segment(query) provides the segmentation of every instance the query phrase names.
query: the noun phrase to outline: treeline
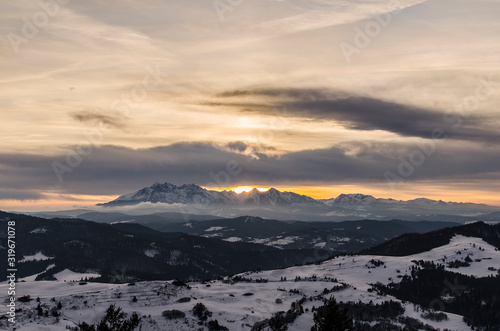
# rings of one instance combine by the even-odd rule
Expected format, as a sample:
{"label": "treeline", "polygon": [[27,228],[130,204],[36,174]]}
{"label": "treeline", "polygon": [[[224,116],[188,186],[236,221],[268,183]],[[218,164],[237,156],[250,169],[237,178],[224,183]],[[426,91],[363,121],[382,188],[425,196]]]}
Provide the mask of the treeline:
{"label": "treeline", "polygon": [[464,321],[477,329],[487,331],[500,330],[500,275],[480,278],[446,271],[442,265],[436,265],[432,263],[427,263],[424,268],[414,266],[410,275],[404,276],[399,284],[392,283],[386,286],[379,284],[373,287],[384,293],[394,296],[403,301],[410,301],[423,307],[458,314],[464,316]]}

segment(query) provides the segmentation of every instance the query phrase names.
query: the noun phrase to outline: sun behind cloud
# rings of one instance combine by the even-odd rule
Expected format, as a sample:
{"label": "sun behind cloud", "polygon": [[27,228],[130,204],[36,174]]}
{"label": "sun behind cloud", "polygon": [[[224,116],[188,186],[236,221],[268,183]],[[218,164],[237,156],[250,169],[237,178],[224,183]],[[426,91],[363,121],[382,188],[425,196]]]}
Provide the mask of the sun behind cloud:
{"label": "sun behind cloud", "polygon": [[224,190],[230,190],[238,194],[242,193],[243,192],[248,192],[254,189],[255,188],[261,192],[264,192],[270,189],[268,188],[257,187],[249,186],[236,186],[238,187],[227,188]]}

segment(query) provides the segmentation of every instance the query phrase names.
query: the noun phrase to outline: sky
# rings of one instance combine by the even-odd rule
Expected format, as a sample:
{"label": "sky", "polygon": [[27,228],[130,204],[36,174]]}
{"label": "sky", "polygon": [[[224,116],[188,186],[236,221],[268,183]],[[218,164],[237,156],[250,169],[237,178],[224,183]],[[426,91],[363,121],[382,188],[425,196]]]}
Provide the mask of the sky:
{"label": "sky", "polygon": [[500,0],[390,0],[218,0],[208,1],[29,0],[0,2],[0,210],[68,209],[104,202],[157,182],[193,183],[215,190],[244,186],[290,190],[317,198],[331,198],[343,193],[361,193],[406,200],[418,197],[499,205],[500,169],[500,56]]}

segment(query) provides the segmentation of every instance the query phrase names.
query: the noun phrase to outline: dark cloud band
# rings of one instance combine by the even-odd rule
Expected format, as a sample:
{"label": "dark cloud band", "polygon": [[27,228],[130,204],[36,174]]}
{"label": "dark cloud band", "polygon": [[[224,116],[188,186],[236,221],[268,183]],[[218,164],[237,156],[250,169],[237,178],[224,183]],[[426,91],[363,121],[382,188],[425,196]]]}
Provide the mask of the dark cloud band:
{"label": "dark cloud band", "polygon": [[[348,184],[381,183],[386,181],[384,174],[388,171],[398,175],[398,168],[404,162],[413,162],[411,158],[419,156],[424,148],[413,144],[393,143],[345,143],[328,148],[307,150],[276,155],[259,152],[255,158],[241,152],[252,147],[240,142],[230,144],[231,148],[210,143],[195,142],[191,143],[180,143],[147,149],[135,149],[113,146],[104,146],[93,148],[91,153],[83,158],[81,163],[63,175],[63,181],[59,182],[51,166],[55,162],[66,164],[67,153],[52,157],[37,155],[0,154],[1,179],[4,187],[9,187],[13,195],[4,192],[0,198],[20,198],[16,192],[26,192],[27,196],[33,192],[56,191],[62,193],[100,195],[125,193],[157,181],[168,181],[176,184],[191,183],[202,185],[216,184],[217,173],[242,167],[237,175],[231,175],[228,187],[250,183],[271,185]],[[500,149],[496,146],[477,148],[476,144],[466,144],[437,141],[435,148],[418,164],[405,181],[433,180],[443,181],[448,180],[462,181],[471,177],[495,180],[499,179]]]}
{"label": "dark cloud band", "polygon": [[212,107],[232,107],[246,112],[251,111],[271,115],[275,112],[276,106],[286,109],[286,115],[321,120],[329,120],[339,122],[345,127],[352,130],[383,130],[407,137],[417,137],[427,139],[432,139],[432,131],[437,128],[445,130],[447,139],[466,140],[485,142],[500,138],[500,132],[485,130],[481,118],[473,116],[462,116],[458,113],[451,110],[445,113],[436,110],[420,108],[419,107],[362,96],[353,95],[345,92],[322,89],[264,89],[231,90],[217,94],[215,101],[202,103]]}

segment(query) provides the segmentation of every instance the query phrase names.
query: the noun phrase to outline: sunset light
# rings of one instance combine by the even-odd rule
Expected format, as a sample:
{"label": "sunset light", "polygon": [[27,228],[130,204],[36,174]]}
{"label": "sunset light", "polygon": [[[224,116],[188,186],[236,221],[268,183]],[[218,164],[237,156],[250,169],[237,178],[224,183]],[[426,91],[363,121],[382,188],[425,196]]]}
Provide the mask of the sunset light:
{"label": "sunset light", "polygon": [[115,0],[4,0],[0,6],[0,222],[0,251],[2,255],[0,302],[5,302],[0,323],[1,330],[122,330],[167,331],[336,330],[500,330],[500,0],[167,0],[163,1]]}
{"label": "sunset light", "polygon": [[[500,205],[499,145],[491,142],[499,141],[500,64],[498,60],[499,2],[482,0],[453,2],[410,0],[390,4],[386,1],[259,1],[224,1],[165,2],[145,6],[138,1],[74,2],[51,7],[55,13],[46,14],[38,1],[9,1],[2,5],[0,31],[4,37],[0,89],[3,111],[0,134],[0,209],[11,210],[95,205],[104,196],[117,196],[157,182],[192,183],[219,191],[230,188],[239,193],[251,190],[255,184],[261,193],[271,187],[327,199],[342,193],[358,192],[369,195],[399,199],[419,197]],[[41,17],[38,23],[27,19]]]}
{"label": "sunset light", "polygon": [[235,187],[224,189],[229,191],[233,191],[238,194],[239,194],[243,192],[249,192],[253,190],[255,187],[258,191],[263,192],[265,192],[270,189],[268,188],[257,187],[249,186],[239,186]]}

